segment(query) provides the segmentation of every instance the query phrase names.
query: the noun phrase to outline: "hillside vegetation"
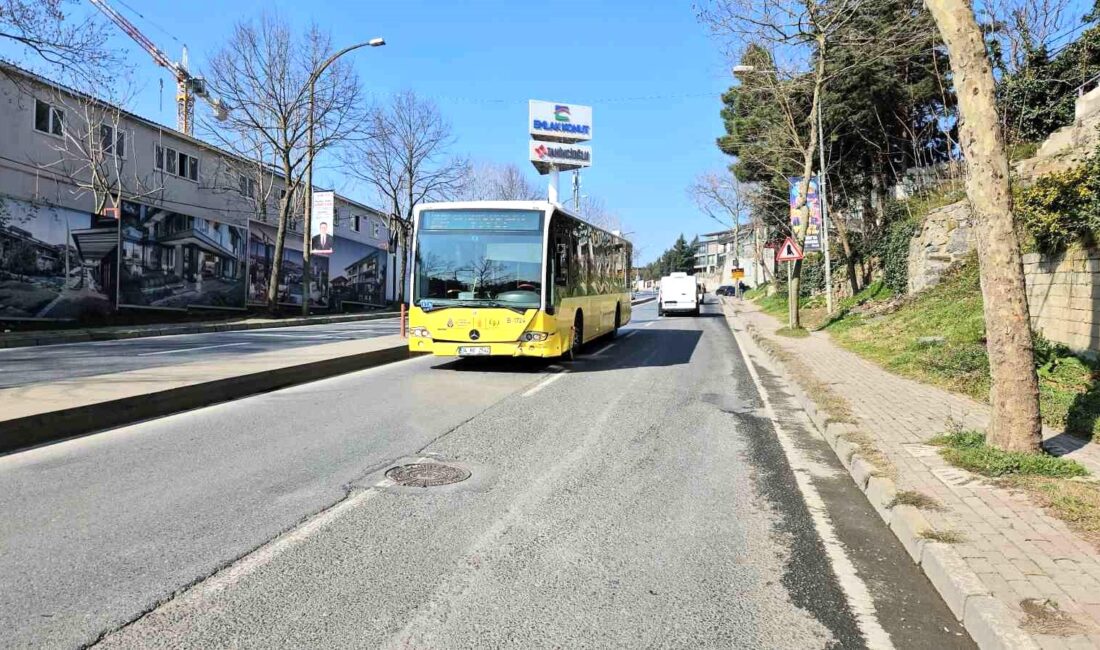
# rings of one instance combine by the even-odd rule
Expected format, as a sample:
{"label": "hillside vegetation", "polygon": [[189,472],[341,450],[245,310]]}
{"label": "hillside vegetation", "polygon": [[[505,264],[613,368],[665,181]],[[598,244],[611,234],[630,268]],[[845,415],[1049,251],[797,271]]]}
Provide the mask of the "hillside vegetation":
{"label": "hillside vegetation", "polygon": [[[970,262],[949,273],[939,285],[880,313],[866,307],[883,302],[888,292],[882,292],[864,301],[867,306],[849,312],[833,319],[823,327],[842,346],[899,374],[965,394],[983,402],[988,399],[989,369],[977,262]],[[1100,364],[1074,356],[1065,348],[1036,337],[1036,361],[1040,382],[1042,417],[1048,424],[1088,438],[1100,429]],[[872,284],[865,293],[874,293],[876,286]]]}

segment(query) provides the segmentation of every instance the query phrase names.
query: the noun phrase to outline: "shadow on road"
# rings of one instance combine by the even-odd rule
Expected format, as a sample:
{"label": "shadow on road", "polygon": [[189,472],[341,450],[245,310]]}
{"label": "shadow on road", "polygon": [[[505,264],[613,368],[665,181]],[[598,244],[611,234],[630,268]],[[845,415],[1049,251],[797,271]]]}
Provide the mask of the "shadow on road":
{"label": "shadow on road", "polygon": [[[627,338],[622,334],[617,338],[601,338],[586,344],[575,361],[566,356],[558,359],[520,358],[468,358],[452,360],[436,365],[431,369],[458,372],[474,372],[531,374],[543,372],[551,365],[559,363],[575,373],[604,371],[646,367],[660,367],[688,364],[703,333],[699,330],[667,329],[633,330],[635,334]],[[609,343],[616,343],[615,347],[607,349]]]}

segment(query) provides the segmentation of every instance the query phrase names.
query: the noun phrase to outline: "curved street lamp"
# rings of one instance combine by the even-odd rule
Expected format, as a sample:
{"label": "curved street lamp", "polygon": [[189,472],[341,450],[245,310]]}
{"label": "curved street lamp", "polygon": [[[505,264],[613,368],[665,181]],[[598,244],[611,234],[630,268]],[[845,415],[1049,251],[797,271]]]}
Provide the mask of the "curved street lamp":
{"label": "curved street lamp", "polygon": [[[315,125],[315,85],[317,80],[332,63],[345,54],[364,47],[378,47],[386,45],[384,38],[373,38],[368,41],[349,46],[333,54],[323,62],[313,71],[308,80],[309,91],[308,102],[308,131],[306,185],[303,225],[303,258],[302,289],[302,316],[310,316],[311,253],[311,230],[313,187],[314,137]],[[335,223],[331,235],[335,237]]]}

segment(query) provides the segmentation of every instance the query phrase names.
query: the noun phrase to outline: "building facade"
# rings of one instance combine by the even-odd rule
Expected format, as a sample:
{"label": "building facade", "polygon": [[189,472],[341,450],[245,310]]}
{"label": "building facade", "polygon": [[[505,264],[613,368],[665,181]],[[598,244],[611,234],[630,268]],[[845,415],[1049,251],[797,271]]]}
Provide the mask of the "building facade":
{"label": "building facade", "polygon": [[[0,320],[45,319],[79,320],[107,315],[122,309],[246,309],[248,305],[265,303],[272,268],[278,205],[286,184],[276,172],[211,145],[14,67],[0,65]],[[393,258],[388,217],[363,204],[338,195],[330,231],[335,241],[330,253],[312,255],[313,280],[307,299],[318,308],[336,310],[381,305],[393,299]],[[285,241],[283,271],[277,280],[279,303],[301,305],[303,252],[300,203]]]}

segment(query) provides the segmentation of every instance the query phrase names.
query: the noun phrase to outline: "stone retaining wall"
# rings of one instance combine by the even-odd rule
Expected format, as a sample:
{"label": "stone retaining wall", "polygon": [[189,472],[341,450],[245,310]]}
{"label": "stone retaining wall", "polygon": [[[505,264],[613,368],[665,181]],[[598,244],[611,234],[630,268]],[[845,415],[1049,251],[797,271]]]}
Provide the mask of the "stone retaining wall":
{"label": "stone retaining wall", "polygon": [[1033,253],[1022,256],[1033,328],[1050,340],[1064,344],[1077,351],[1096,355],[1100,350],[1100,251],[1073,251],[1054,257]]}
{"label": "stone retaining wall", "polygon": [[908,261],[908,290],[911,294],[938,284],[943,274],[954,265],[964,260],[974,248],[974,235],[969,204],[964,200],[929,212],[919,231],[910,242]]}

